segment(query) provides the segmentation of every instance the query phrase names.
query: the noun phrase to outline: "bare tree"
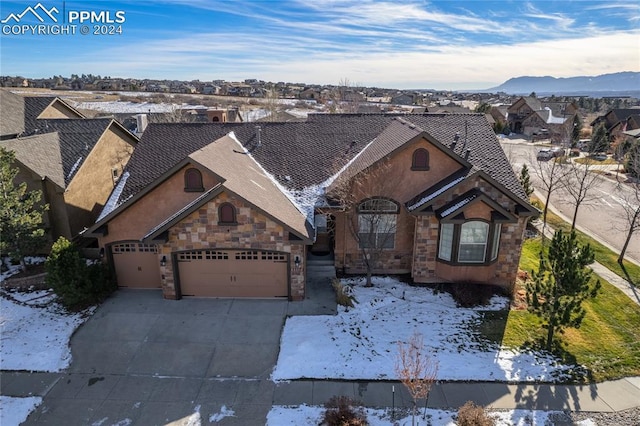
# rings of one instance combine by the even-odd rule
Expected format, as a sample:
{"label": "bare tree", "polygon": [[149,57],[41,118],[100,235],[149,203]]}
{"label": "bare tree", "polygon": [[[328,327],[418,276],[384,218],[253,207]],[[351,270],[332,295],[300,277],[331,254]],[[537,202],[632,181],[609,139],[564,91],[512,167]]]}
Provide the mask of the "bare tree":
{"label": "bare tree", "polygon": [[575,229],[578,212],[581,206],[585,203],[595,200],[597,196],[593,194],[593,189],[597,188],[601,183],[601,179],[594,170],[594,160],[586,157],[584,163],[570,162],[566,167],[567,173],[562,175],[561,184],[569,196],[574,207],[574,211],[572,220],[571,229]]}
{"label": "bare tree", "polygon": [[421,399],[427,399],[432,386],[436,380],[439,367],[438,361],[427,354],[424,345],[423,336],[415,331],[407,343],[398,342],[398,354],[395,366],[395,371],[398,377],[410,394],[413,402],[412,413],[412,425],[415,425],[415,418],[417,410],[417,401]]}
{"label": "bare tree", "polygon": [[557,191],[564,177],[567,172],[555,158],[545,161],[532,161],[532,165],[535,173],[539,179],[541,186],[545,193],[546,199],[543,210],[543,228],[542,233],[544,234],[546,228],[548,208],[552,194]]}
{"label": "bare tree", "polygon": [[330,112],[335,113],[356,113],[364,100],[364,96],[361,92],[360,88],[360,84],[351,82],[348,78],[344,78],[339,81],[338,85],[331,90],[330,95],[330,100],[332,104],[330,106]]}
{"label": "bare tree", "polygon": [[[620,191],[623,202],[622,204],[625,215],[625,222],[627,235],[617,262],[622,265],[626,251],[633,235],[640,229],[640,180],[633,178],[629,186],[631,190],[630,192]],[[640,176],[640,156],[636,156],[627,163],[628,173],[633,176]]]}
{"label": "bare tree", "polygon": [[396,193],[402,183],[397,174],[391,173],[389,160],[382,160],[380,163],[354,175],[349,173],[349,168],[339,175],[328,190],[328,197],[342,210],[350,234],[357,245],[360,256],[366,270],[366,286],[372,286],[372,272],[379,267],[386,251],[395,247],[395,238],[398,231],[410,231],[406,229],[398,229],[398,222],[401,206],[389,198]]}

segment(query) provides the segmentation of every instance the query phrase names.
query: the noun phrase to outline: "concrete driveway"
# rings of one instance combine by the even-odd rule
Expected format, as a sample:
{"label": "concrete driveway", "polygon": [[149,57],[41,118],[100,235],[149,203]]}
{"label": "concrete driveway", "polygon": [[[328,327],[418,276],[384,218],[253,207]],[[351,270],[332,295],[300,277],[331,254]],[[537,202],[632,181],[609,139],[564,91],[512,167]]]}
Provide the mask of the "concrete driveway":
{"label": "concrete driveway", "polygon": [[72,362],[66,373],[40,375],[39,392],[45,400],[29,417],[25,424],[120,426],[139,425],[190,424],[198,416],[201,424],[250,425],[264,424],[266,415],[271,408],[277,387],[269,378],[278,356],[281,331],[287,314],[332,314],[335,310],[330,287],[326,285],[303,301],[232,299],[185,299],[178,301],[163,300],[159,290],[118,290],[71,338]]}

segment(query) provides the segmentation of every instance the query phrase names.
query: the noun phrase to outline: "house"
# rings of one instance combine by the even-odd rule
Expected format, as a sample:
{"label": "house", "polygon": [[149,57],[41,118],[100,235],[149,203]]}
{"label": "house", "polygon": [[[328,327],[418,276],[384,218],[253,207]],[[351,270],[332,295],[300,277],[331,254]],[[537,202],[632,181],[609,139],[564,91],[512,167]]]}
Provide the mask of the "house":
{"label": "house", "polygon": [[[61,236],[71,239],[78,237],[79,233],[94,223],[139,140],[113,119],[86,119],[66,103],[57,98],[37,97],[22,97],[9,92],[0,91],[3,109],[0,147],[15,152],[15,162],[18,169],[16,183],[26,182],[29,190],[42,190],[44,202],[49,204],[49,210],[45,213],[44,222],[51,242]],[[10,104],[13,108],[5,109]]]}
{"label": "house", "polygon": [[[492,284],[510,288],[515,281],[526,220],[538,211],[532,207],[483,114],[311,114],[305,122],[265,123],[178,123],[149,125],[97,222],[84,235],[95,236],[121,287],[161,288],[165,298],[176,299],[186,296],[229,297],[287,297],[295,301],[305,297],[307,254],[313,249],[316,238],[315,223],[333,230],[328,246],[333,255],[335,268],[350,273],[363,273],[363,254],[349,228],[349,220],[373,213],[372,200],[383,200],[385,221],[396,225],[377,267],[375,273],[407,273],[417,282],[470,282]],[[357,205],[347,210],[335,196],[338,179],[347,183],[368,182],[373,192],[363,194]],[[400,182],[395,188],[387,188],[386,181]],[[387,166],[383,175],[369,173]]]}
{"label": "house", "polygon": [[533,97],[520,97],[507,109],[507,123],[512,132],[524,134],[531,137],[543,134],[547,135],[554,143],[565,143],[569,141],[571,135],[574,117],[577,112],[577,107],[571,102],[545,102]]}
{"label": "house", "polygon": [[612,109],[602,116],[597,117],[590,125],[594,128],[601,123],[604,123],[607,133],[612,141],[617,138],[624,137],[623,133],[627,131],[638,129],[640,124],[640,108],[630,108],[626,109]]}

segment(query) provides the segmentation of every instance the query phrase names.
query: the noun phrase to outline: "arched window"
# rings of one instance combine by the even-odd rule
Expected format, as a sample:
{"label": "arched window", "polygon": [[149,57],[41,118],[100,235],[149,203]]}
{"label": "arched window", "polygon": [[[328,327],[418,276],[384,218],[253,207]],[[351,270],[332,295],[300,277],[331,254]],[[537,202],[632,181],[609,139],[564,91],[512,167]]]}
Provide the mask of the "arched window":
{"label": "arched window", "polygon": [[201,172],[194,168],[190,168],[185,171],[184,177],[185,183],[185,192],[203,192],[204,190]]}
{"label": "arched window", "polygon": [[427,150],[423,148],[418,148],[413,152],[412,161],[412,165],[411,170],[429,170],[429,154]]}
{"label": "arched window", "polygon": [[229,203],[223,203],[218,210],[219,218],[218,225],[235,225],[237,224],[235,207]]}
{"label": "arched window", "polygon": [[359,229],[358,234],[359,243],[362,248],[377,249],[393,249],[395,246],[395,237],[397,225],[397,215],[399,211],[399,205],[390,200],[381,198],[371,198],[360,203],[358,207],[358,225]]}

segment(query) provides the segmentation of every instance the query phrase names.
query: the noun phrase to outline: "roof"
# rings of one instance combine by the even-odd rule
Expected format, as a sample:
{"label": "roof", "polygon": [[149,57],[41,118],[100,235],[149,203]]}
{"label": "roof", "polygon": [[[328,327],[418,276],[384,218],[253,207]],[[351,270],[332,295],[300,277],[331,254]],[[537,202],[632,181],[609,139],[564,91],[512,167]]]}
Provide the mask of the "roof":
{"label": "roof", "polygon": [[14,94],[7,90],[0,90],[0,111],[2,112],[0,115],[0,135],[15,135],[23,133],[25,130],[24,116],[25,118],[25,105],[22,97]]}
{"label": "roof", "polygon": [[58,119],[38,120],[45,133],[57,132],[59,136],[60,146],[60,154],[62,162],[65,186],[69,184],[75,174],[88,155],[104,133],[112,123],[113,119],[86,119],[80,120]]}
{"label": "roof", "polygon": [[[527,198],[492,129],[483,114],[409,114],[405,115],[373,114],[311,114],[306,122],[272,123],[261,123],[258,129],[255,123],[168,123],[149,125],[125,169],[128,177],[118,191],[117,197],[110,197],[110,203],[119,211],[126,207],[125,201],[138,197],[186,161],[194,160],[218,175],[227,173],[228,188],[269,215],[294,229],[299,236],[311,235],[307,229],[312,220],[313,206],[320,200],[326,186],[339,171],[356,174],[414,138],[426,137],[462,164],[465,177],[480,172],[501,189],[527,205]],[[209,155],[221,149],[211,141],[227,141],[227,134],[235,140],[237,152],[246,150],[247,154],[221,155],[226,161],[219,161]],[[252,179],[247,176],[247,169],[254,177],[253,182],[264,181],[264,175],[271,181],[268,192],[255,191],[254,185],[247,185]],[[414,209],[418,208],[428,194],[422,194],[409,204]],[[285,211],[280,211],[281,205],[287,205]],[[435,187],[424,191],[438,191]],[[249,157],[253,162],[245,164]],[[297,201],[297,210],[292,199]],[[106,214],[103,220],[109,220]]]}
{"label": "roof", "polygon": [[255,160],[242,146],[233,133],[231,133],[193,153],[188,157],[222,178],[224,187],[260,209],[265,213],[293,230],[300,238],[313,239],[311,228],[307,226],[307,218],[298,208],[269,174]]}
{"label": "roof", "polygon": [[61,155],[59,135],[57,132],[53,132],[16,139],[12,139],[4,141],[0,141],[0,147],[13,151],[18,161],[42,178],[48,178],[54,183],[62,189],[66,188]]}
{"label": "roof", "polygon": [[52,104],[57,103],[61,105],[78,118],[84,118],[84,116],[59,98],[50,96],[22,96],[15,94],[8,90],[0,90],[0,105],[2,112],[0,120],[0,135],[31,135],[37,132],[42,132],[41,128],[42,124],[38,117]]}

